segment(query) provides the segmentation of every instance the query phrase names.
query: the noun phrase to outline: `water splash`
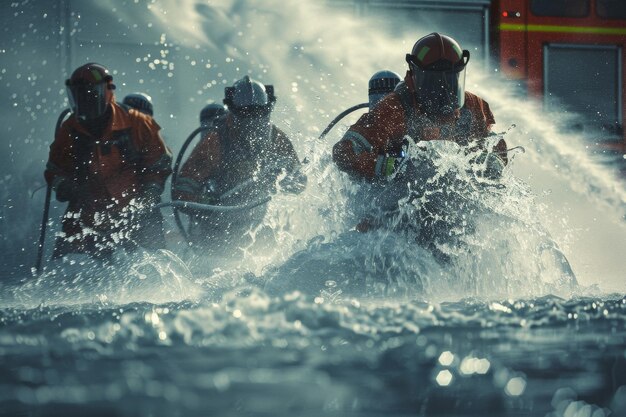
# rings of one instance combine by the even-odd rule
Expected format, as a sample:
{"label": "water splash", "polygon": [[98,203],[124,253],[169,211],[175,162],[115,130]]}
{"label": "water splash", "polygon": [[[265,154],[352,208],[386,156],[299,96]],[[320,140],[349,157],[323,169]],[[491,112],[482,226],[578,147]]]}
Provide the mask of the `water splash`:
{"label": "water splash", "polygon": [[98,261],[83,255],[69,255],[60,260],[50,262],[41,275],[27,279],[25,283],[15,286],[7,285],[2,288],[2,305],[26,308],[37,306],[78,305],[84,304],[121,305],[142,301],[147,302],[161,303],[195,299],[204,292],[195,282],[191,273],[185,264],[172,252],[165,250],[159,250],[151,253],[142,251],[131,255],[118,251],[110,261]]}
{"label": "water splash", "polygon": [[[355,19],[351,13],[312,2],[290,2],[268,1],[261,6],[245,1],[220,1],[209,4],[192,0],[178,2],[163,0],[144,4],[126,3],[125,15],[119,18],[129,27],[127,41],[138,40],[157,49],[157,57],[150,55],[153,51],[122,61],[112,60],[110,65],[121,69],[115,78],[123,82],[138,73],[147,88],[174,92],[181,99],[172,104],[163,102],[161,115],[171,113],[176,117],[159,119],[173,148],[182,138],[171,133],[195,128],[198,101],[220,101],[223,86],[246,74],[275,85],[279,99],[273,120],[288,133],[302,158],[310,161],[305,169],[312,180],[306,192],[299,197],[279,196],[270,204],[265,226],[271,230],[275,244],[263,253],[253,245],[247,249],[242,262],[244,269],[260,277],[266,268],[279,265],[296,252],[305,249],[309,240],[321,235],[328,241],[353,227],[355,220],[345,208],[353,185],[336,170],[330,159],[330,147],[346,127],[341,125],[322,143],[314,139],[329,120],[344,109],[365,99],[366,81],[373,72],[386,68],[401,72],[404,65],[402,58],[416,38],[425,34],[419,30],[393,37],[366,18]],[[523,145],[529,152],[512,169],[528,183],[537,200],[535,218],[546,228],[572,263],[580,281],[588,285],[595,282],[607,283],[609,287],[623,287],[621,276],[623,263],[617,249],[626,244],[621,221],[624,197],[607,170],[592,163],[583,146],[554,127],[561,115],[543,112],[541,107],[520,96],[480,62],[473,62],[468,69],[468,88],[486,98],[492,105],[500,130],[513,124],[519,126],[506,134],[510,146]],[[120,15],[114,1],[104,1],[97,4],[103,18]],[[24,237],[23,247],[32,244],[36,222],[31,222],[27,228],[32,233],[14,232]],[[21,195],[15,183],[8,181],[8,195]],[[204,268],[207,282],[218,262]],[[79,21],[72,36],[86,36]],[[180,89],[172,87],[178,78],[186,80]],[[250,230],[253,242],[261,230]],[[94,58],[91,50],[76,53]],[[34,201],[35,208],[32,213],[39,212],[39,201]],[[309,24],[312,16],[317,16],[315,25]],[[181,245],[174,249],[183,257]],[[9,207],[6,218],[14,218]],[[595,219],[590,227],[587,219]]]}

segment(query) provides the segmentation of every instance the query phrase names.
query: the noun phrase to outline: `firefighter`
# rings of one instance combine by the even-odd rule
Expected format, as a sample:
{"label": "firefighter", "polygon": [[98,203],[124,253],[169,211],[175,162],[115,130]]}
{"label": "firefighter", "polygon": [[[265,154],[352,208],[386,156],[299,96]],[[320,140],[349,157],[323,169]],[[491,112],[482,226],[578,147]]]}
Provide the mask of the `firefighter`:
{"label": "firefighter", "polygon": [[152,99],[149,95],[144,93],[138,92],[136,93],[131,93],[124,97],[122,104],[123,104],[151,117],[154,115]]}
{"label": "firefighter", "polygon": [[[368,215],[355,227],[358,232],[366,232],[384,225],[388,214],[397,212],[398,201],[406,196],[410,189],[418,190],[427,186],[428,175],[435,175],[429,163],[414,164],[410,161],[404,161],[405,147],[410,146],[412,142],[439,140],[455,142],[469,153],[475,154],[474,161],[486,167],[481,174],[494,180],[498,178],[507,162],[505,141],[501,139],[494,145],[489,144],[487,139],[495,119],[486,101],[465,90],[465,69],[469,59],[469,52],[461,49],[457,42],[449,36],[433,33],[418,40],[406,58],[409,68],[403,82],[398,84],[393,93],[386,96],[368,113],[362,116],[333,147],[333,158],[338,168],[354,177],[369,182],[375,194],[368,201],[372,201],[377,212],[374,216]],[[417,230],[417,242],[430,250],[439,261],[446,262],[449,258],[438,249],[437,243],[449,239],[449,228],[435,213],[444,207],[433,207],[430,201],[420,214],[419,224],[408,218],[394,226],[404,230]],[[406,186],[410,181],[418,181],[413,187]]]}
{"label": "firefighter", "polygon": [[46,180],[55,192],[57,200],[68,204],[62,223],[62,235],[57,238],[52,258],[58,258],[70,253],[85,253],[94,257],[108,258],[118,247],[133,250],[139,245],[152,249],[163,247],[163,229],[160,214],[155,215],[150,207],[159,201],[164,188],[164,183],[171,172],[171,155],[159,133],[160,127],[152,118],[138,111],[115,102],[113,78],[104,66],[94,63],[88,63],[76,69],[66,83],[72,114],[61,126],[51,146],[45,174]]}
{"label": "firefighter", "polygon": [[[290,193],[300,193],[306,185],[306,176],[300,172],[300,162],[292,144],[286,135],[269,120],[276,100],[272,86],[267,86],[246,76],[231,87],[226,87],[224,100],[229,112],[217,119],[215,129],[210,131],[194,149],[182,169],[174,189],[174,198],[178,200],[234,206],[246,204],[265,197],[278,189]],[[263,205],[253,209],[231,213],[216,212],[200,213],[191,213],[194,220],[194,226],[190,234],[193,242],[208,249],[220,247],[228,248],[241,243],[251,229],[262,224],[267,208]]]}
{"label": "firefighter", "polygon": [[[418,40],[406,58],[409,68],[403,82],[398,85],[393,93],[386,96],[368,113],[362,116],[333,148],[333,159],[341,170],[359,178],[374,180],[392,176],[402,157],[404,140],[407,135],[415,141],[446,140],[453,141],[472,150],[483,147],[495,120],[487,102],[472,93],[465,91],[465,70],[469,57],[469,51],[461,49],[458,43],[449,36],[433,33]],[[494,148],[495,152],[488,152],[493,166],[493,176],[497,176],[506,162],[506,143],[501,139]]]}

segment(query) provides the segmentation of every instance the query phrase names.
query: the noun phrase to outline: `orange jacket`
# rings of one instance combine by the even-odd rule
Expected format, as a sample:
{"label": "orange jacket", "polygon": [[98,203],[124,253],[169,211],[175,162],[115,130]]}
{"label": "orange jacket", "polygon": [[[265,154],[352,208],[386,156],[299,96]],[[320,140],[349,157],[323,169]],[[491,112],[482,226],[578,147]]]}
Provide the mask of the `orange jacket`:
{"label": "orange jacket", "polygon": [[[394,92],[389,94],[372,110],[364,115],[347,131],[342,140],[335,144],[333,150],[333,159],[340,169],[352,175],[369,179],[373,179],[382,175],[381,165],[385,155],[396,155],[400,153],[405,136],[410,136],[414,141],[449,140],[471,147],[483,147],[483,139],[488,135],[495,120],[487,102],[469,92],[465,92],[465,105],[448,120],[431,120],[421,111],[419,105],[416,101],[411,77],[407,74],[404,83],[399,85]],[[506,143],[501,139],[494,149],[506,164]]]}
{"label": "orange jacket", "polygon": [[[76,118],[71,117],[62,124],[51,146],[45,174],[46,182],[55,189],[63,180],[73,180],[79,186],[82,193],[80,198],[70,201],[67,212],[80,212],[80,216],[71,223],[93,226],[95,213],[100,212],[118,212],[128,205],[131,199],[138,197],[150,189],[157,192],[163,191],[165,181],[171,172],[171,154],[159,133],[160,127],[152,118],[132,109],[127,109],[114,102],[111,106],[110,120],[100,138],[95,138],[79,124]],[[77,233],[76,227],[65,228],[70,223],[65,216],[64,221],[64,232]],[[98,229],[106,230],[110,225],[98,223]]]}
{"label": "orange jacket", "polygon": [[194,149],[182,168],[174,188],[173,199],[179,200],[199,202],[210,181],[214,184],[216,194],[220,195],[263,171],[270,164],[277,169],[284,169],[288,172],[298,170],[300,162],[292,144],[284,132],[272,125],[271,143],[267,150],[265,155],[252,154],[248,149],[246,144],[239,141],[234,129],[230,115],[220,121],[216,129],[207,133]]}

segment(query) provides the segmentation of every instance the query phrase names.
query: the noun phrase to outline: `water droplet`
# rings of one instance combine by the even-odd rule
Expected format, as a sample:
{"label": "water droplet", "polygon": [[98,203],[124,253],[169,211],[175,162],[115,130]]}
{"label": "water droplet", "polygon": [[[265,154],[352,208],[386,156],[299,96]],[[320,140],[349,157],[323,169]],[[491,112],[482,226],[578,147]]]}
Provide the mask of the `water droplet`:
{"label": "water droplet", "polygon": [[453,363],[454,359],[454,355],[449,351],[446,351],[441,353],[438,360],[441,365],[445,366],[449,366]]}
{"label": "water droplet", "polygon": [[448,386],[452,381],[453,377],[452,373],[448,370],[442,370],[437,374],[436,378],[436,382],[441,386]]}
{"label": "water droplet", "polygon": [[505,387],[505,392],[510,396],[518,396],[522,395],[525,390],[526,386],[526,380],[522,377],[515,377],[510,379],[507,383]]}

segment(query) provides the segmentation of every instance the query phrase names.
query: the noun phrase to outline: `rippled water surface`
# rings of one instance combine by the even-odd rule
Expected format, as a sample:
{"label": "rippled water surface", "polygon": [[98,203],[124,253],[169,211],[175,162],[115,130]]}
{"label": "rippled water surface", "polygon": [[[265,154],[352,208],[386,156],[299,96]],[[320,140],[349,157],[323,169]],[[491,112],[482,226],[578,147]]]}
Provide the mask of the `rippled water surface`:
{"label": "rippled water surface", "polygon": [[553,296],[524,300],[485,301],[473,299],[444,303],[409,300],[333,298],[332,290],[313,297],[296,292],[272,297],[252,283],[226,292],[215,302],[207,300],[166,304],[134,303],[121,306],[99,303],[77,307],[4,308],[0,312],[0,401],[4,406],[1,415],[189,416],[194,415],[376,415],[517,416],[521,415],[586,416],[626,415],[626,298],[615,296],[563,299]]}

